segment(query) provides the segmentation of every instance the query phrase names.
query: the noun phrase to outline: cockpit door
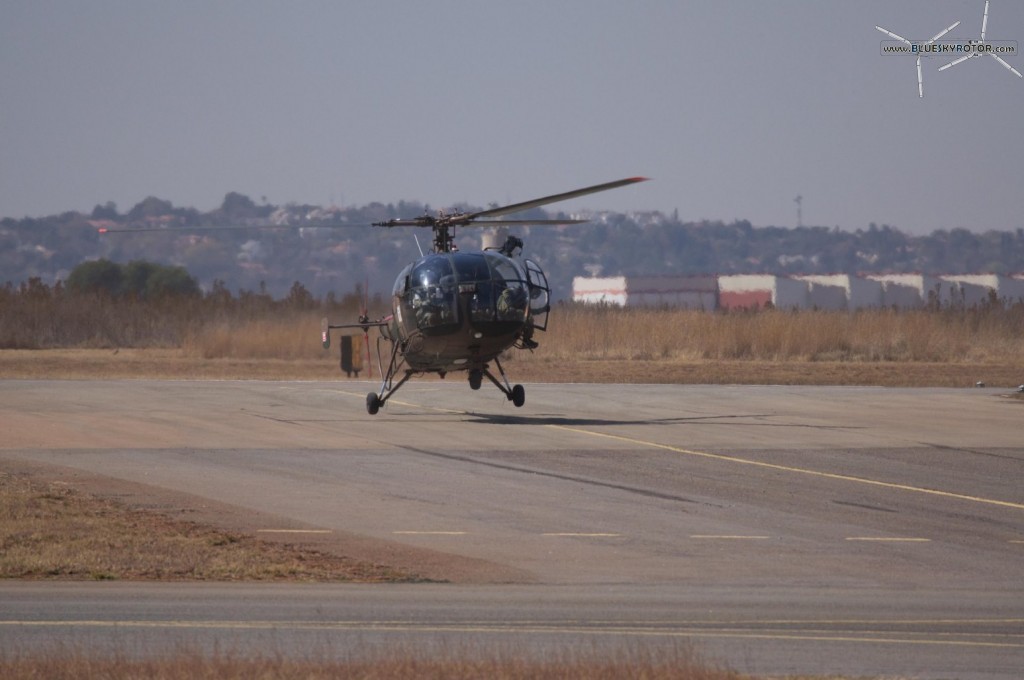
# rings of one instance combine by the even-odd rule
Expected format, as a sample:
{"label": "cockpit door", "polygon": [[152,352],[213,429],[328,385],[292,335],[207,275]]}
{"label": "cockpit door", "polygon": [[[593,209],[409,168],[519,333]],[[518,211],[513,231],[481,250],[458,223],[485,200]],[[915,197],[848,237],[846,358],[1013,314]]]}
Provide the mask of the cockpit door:
{"label": "cockpit door", "polygon": [[530,322],[535,329],[546,331],[548,316],[550,309],[550,290],[547,278],[538,264],[531,260],[524,260],[530,295],[529,307],[530,311]]}

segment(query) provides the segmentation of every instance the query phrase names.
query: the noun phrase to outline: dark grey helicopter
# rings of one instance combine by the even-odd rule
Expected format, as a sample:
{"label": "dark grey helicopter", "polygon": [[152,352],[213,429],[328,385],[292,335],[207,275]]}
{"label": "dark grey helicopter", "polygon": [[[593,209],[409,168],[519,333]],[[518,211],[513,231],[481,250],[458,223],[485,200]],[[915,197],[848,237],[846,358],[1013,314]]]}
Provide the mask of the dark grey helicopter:
{"label": "dark grey helicopter", "polygon": [[[448,372],[467,371],[470,388],[478,390],[485,376],[518,408],[526,402],[523,385],[510,385],[498,356],[510,348],[532,350],[539,346],[534,332],[546,330],[550,303],[550,291],[544,271],[534,261],[520,257],[523,241],[511,235],[500,248],[471,252],[459,252],[453,241],[455,227],[467,227],[580,223],[586,220],[497,220],[489,219],[647,180],[643,177],[633,177],[473,213],[426,215],[410,220],[392,220],[372,224],[378,227],[425,227],[433,230],[433,251],[406,266],[397,277],[392,292],[392,314],[373,322],[364,314],[356,324],[331,325],[327,319],[322,320],[322,346],[329,347],[331,329],[360,328],[366,333],[372,326],[380,329],[376,352],[383,380],[379,392],[370,392],[366,398],[367,412],[373,416],[412,375],[434,372],[443,378]],[[492,363],[499,373],[497,377],[491,370]]]}

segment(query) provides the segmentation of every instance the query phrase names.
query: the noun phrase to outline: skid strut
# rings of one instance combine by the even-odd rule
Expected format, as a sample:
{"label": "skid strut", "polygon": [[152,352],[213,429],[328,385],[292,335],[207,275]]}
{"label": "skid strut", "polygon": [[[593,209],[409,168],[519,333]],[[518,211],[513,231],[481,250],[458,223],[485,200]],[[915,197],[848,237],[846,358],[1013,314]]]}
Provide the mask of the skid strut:
{"label": "skid strut", "polygon": [[381,359],[381,338],[378,338],[378,362],[383,378],[379,393],[369,392],[366,397],[366,404],[367,412],[371,415],[375,415],[379,410],[395,392],[411,378],[415,371],[406,368],[404,375],[397,383],[393,383],[394,377],[404,362],[404,357],[400,356],[399,343],[393,341],[388,368],[384,371]]}
{"label": "skid strut", "polygon": [[483,374],[500,390],[504,393],[508,400],[512,401],[516,407],[521,407],[525,402],[525,390],[523,386],[518,384],[514,386],[510,386],[507,377],[499,360],[495,357],[494,362],[497,367],[501,377],[500,381],[491,371],[486,364],[482,369]]}

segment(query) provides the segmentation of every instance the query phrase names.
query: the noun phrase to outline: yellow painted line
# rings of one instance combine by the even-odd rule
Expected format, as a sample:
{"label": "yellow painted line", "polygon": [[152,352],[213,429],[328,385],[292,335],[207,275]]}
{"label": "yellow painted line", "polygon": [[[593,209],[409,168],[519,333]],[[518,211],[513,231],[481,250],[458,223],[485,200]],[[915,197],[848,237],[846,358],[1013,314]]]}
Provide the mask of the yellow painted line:
{"label": "yellow painted line", "polygon": [[1024,544],[1024,540],[1010,540],[1009,543],[1014,544]]}
{"label": "yellow painted line", "polygon": [[329,534],[334,532],[331,530],[317,529],[258,529],[256,533],[290,534]]}
{"label": "yellow painted line", "polygon": [[469,532],[461,531],[426,531],[406,530],[392,531],[392,535],[452,535],[450,536],[459,535],[465,535]]}
{"label": "yellow painted line", "polygon": [[[181,620],[155,621],[50,620],[46,621],[0,620],[0,627],[39,627],[188,629],[279,630],[285,629],[306,630],[339,630],[412,633],[542,634],[607,636],[618,635],[637,637],[699,638],[787,640],[818,642],[842,642],[868,644],[884,644],[1012,649],[1024,649],[1024,642],[1017,642],[1015,635],[1003,636],[1015,641],[1001,642],[972,639],[951,639],[950,634],[940,634],[939,638],[888,636],[877,631],[865,631],[863,635],[835,633],[815,630],[782,632],[767,631],[711,630],[694,627],[678,626],[662,629],[634,628],[619,626],[600,628],[576,625],[565,626],[536,624],[486,624],[464,623],[420,625],[412,622],[394,621],[194,621]],[[964,637],[971,638],[974,634],[966,633]]]}
{"label": "yellow painted line", "polygon": [[769,539],[771,536],[759,535],[690,535],[689,538],[694,539],[712,539],[735,540],[762,540]]}
{"label": "yellow painted line", "polygon": [[846,537],[845,541],[876,542],[916,542],[918,543],[931,542],[931,539],[925,538],[903,537]]}
{"label": "yellow painted line", "polygon": [[1006,643],[966,640],[930,639],[921,639],[890,637],[865,637],[811,634],[742,633],[689,631],[682,631],[675,635],[680,637],[707,638],[748,639],[854,643],[887,644],[932,646],[975,647],[984,648],[1023,649],[1024,644],[1018,643]]}
{"label": "yellow painted line", "polygon": [[[433,624],[401,619],[375,620],[330,620],[316,621],[291,619],[273,620],[101,620],[94,619],[34,620],[0,619],[0,625],[55,626],[89,626],[102,627],[128,625],[144,627],[175,627],[186,626],[209,627],[333,627],[342,628],[365,627],[386,627],[404,629],[420,628],[425,629],[463,628],[508,630],[526,628],[530,630],[621,631],[710,630],[710,626],[731,626],[720,630],[728,632],[744,631],[743,626],[809,626],[798,630],[805,633],[829,633],[823,626],[873,626],[892,625],[945,626],[956,625],[979,626],[1004,625],[1024,625],[1024,618],[993,618],[875,619],[865,618],[843,619],[768,619],[742,618],[738,619],[701,619],[677,621],[666,619],[613,620],[605,619],[588,620],[585,626],[578,620],[544,623],[533,621],[507,622],[476,622],[467,620]],[[943,636],[957,635],[968,636],[1024,638],[1021,633],[942,632]],[[873,635],[885,635],[883,631],[872,629],[857,632]]]}
{"label": "yellow painted line", "polygon": [[618,533],[587,533],[565,532],[549,532],[541,534],[542,536],[551,537],[619,537],[622,535]]}
{"label": "yellow painted line", "polygon": [[782,465],[725,455],[687,449],[666,444],[561,425],[550,424],[545,427],[623,442],[634,445],[660,449],[691,456],[756,467],[829,479],[936,496],[1020,510],[1024,510],[1024,504],[985,498],[976,496],[866,478]]}
{"label": "yellow painted line", "polygon": [[[777,619],[738,618],[717,620],[713,619],[703,619],[687,620],[684,624],[697,628],[716,625],[737,627],[728,630],[740,629],[738,627],[755,625],[768,626],[780,625],[785,626],[817,626],[820,633],[823,626],[872,626],[893,625],[908,626],[912,625],[929,626],[969,625],[974,626],[1007,625],[1024,625],[1024,618],[975,618],[874,619],[868,618],[820,619],[785,618]],[[675,623],[670,619],[632,620],[599,620],[588,620],[590,624],[629,626],[639,627],[655,625],[668,626]],[[973,633],[963,632],[958,635],[1007,636],[1000,633]],[[1009,634],[1009,636],[1024,638],[1024,632]],[[867,630],[859,632],[878,634],[884,634],[874,630]],[[943,633],[947,635],[954,633]]]}

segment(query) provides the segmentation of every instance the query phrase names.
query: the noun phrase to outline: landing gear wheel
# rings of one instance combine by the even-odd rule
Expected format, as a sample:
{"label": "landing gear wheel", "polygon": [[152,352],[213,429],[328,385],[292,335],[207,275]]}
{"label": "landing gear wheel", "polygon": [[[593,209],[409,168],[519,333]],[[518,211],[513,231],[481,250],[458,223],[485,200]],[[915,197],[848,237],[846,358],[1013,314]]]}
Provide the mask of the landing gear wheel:
{"label": "landing gear wheel", "polygon": [[523,386],[517,383],[512,389],[510,397],[515,407],[522,407],[525,402],[525,390]]}
{"label": "landing gear wheel", "polygon": [[482,384],[483,372],[478,369],[474,369],[469,371],[469,382],[471,389],[475,390],[479,390]]}
{"label": "landing gear wheel", "polygon": [[381,405],[381,402],[377,394],[372,392],[367,394],[366,399],[366,406],[368,414],[373,415],[377,414]]}

